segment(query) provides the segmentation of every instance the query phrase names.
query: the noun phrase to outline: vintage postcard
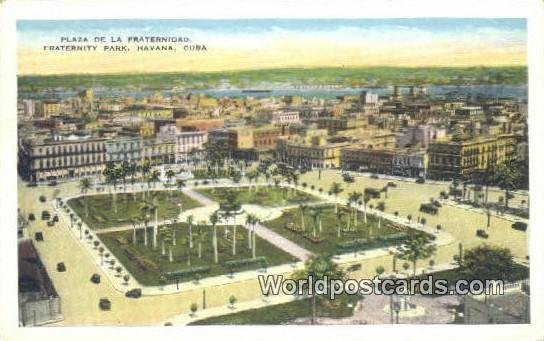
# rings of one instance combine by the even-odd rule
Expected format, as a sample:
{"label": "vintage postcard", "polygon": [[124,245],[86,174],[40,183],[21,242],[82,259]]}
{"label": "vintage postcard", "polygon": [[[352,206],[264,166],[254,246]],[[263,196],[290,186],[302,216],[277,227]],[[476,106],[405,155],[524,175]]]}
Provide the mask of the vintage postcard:
{"label": "vintage postcard", "polygon": [[17,242],[17,257],[10,266],[16,268],[18,328],[80,326],[337,325],[458,325],[530,325],[535,322],[531,272],[530,231],[539,227],[531,214],[533,188],[529,188],[530,149],[529,120],[529,23],[527,16],[392,17],[205,18],[197,18],[17,18],[14,22],[16,44],[16,110],[8,114],[16,123],[16,178]]}

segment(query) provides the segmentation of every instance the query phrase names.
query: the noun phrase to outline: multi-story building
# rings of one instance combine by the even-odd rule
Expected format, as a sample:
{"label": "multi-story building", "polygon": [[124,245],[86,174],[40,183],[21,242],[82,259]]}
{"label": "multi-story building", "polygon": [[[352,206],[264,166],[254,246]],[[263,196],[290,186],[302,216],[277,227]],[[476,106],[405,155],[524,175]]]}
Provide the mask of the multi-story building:
{"label": "multi-story building", "polygon": [[106,160],[106,156],[105,139],[98,138],[82,137],[77,138],[73,136],[68,138],[55,137],[51,139],[26,139],[22,140],[19,149],[19,162],[18,166],[21,177],[26,180],[33,181],[43,181],[57,179],[63,179],[95,175],[101,174],[104,168]]}
{"label": "multi-story building", "polygon": [[300,121],[299,112],[297,111],[276,111],[272,113],[272,118],[271,122],[274,124],[279,125],[288,124],[299,123]]}
{"label": "multi-story building", "polygon": [[421,177],[425,178],[426,176],[428,161],[428,157],[426,151],[423,149],[412,150],[410,149],[395,149],[395,153],[393,157],[392,164],[392,175],[411,177]]}
{"label": "multi-story building", "polygon": [[123,113],[126,114],[133,116],[136,116],[147,119],[166,119],[173,118],[173,109],[169,108],[159,108],[155,109],[142,109],[130,110]]}
{"label": "multi-story building", "polygon": [[332,135],[340,131],[359,128],[365,128],[369,125],[366,119],[360,119],[352,117],[332,117],[330,118],[320,118],[316,120],[317,125],[319,129],[327,129],[328,133]]}
{"label": "multi-story building", "polygon": [[340,155],[342,149],[350,145],[350,142],[331,142],[327,141],[326,130],[315,130],[308,131],[306,136],[279,137],[277,141],[277,161],[284,162],[296,166],[314,168],[336,168],[340,167]]}
{"label": "multi-story building", "polygon": [[488,136],[478,136],[474,137],[462,135],[457,135],[451,138],[434,141],[429,144],[428,152],[429,156],[428,176],[432,178],[444,179],[461,178],[467,178],[481,174],[496,166],[516,159],[516,135],[508,134]]}
{"label": "multi-story building", "polygon": [[37,110],[37,115],[41,117],[47,118],[51,116],[58,115],[60,114],[61,108],[60,101],[58,100],[44,100],[36,104]]}
{"label": "multi-story building", "polygon": [[175,162],[179,163],[187,161],[191,152],[196,152],[198,157],[204,147],[204,145],[208,140],[208,135],[206,131],[201,131],[197,130],[193,131],[180,131],[176,125],[172,124],[166,124],[168,125],[161,126],[157,135],[157,141],[170,142],[174,143],[175,147],[174,151],[175,155]]}
{"label": "multi-story building", "polygon": [[365,148],[362,146],[352,146],[342,150],[341,155],[341,165],[343,169],[362,171],[376,173],[391,174],[392,172],[393,158],[396,152],[392,149],[377,149]]}
{"label": "multi-story building", "polygon": [[35,114],[35,101],[31,99],[24,99],[22,100],[23,108],[23,113],[25,117],[32,118]]}
{"label": "multi-story building", "polygon": [[204,148],[205,143],[207,143],[207,131],[189,131],[187,132],[180,132],[175,135],[175,150],[176,156],[175,158],[177,163],[184,162],[189,159],[191,153],[195,153],[195,157],[201,157],[202,152]]}
{"label": "multi-story building", "polygon": [[139,161],[142,156],[143,140],[139,137],[128,137],[122,136],[107,141],[105,142],[106,154],[106,162],[135,161]]}
{"label": "multi-story building", "polygon": [[415,127],[408,127],[402,132],[396,135],[396,146],[403,148],[409,146],[418,145],[424,148],[428,147],[429,143],[434,140],[442,138],[446,136],[446,129],[430,125],[422,125]]}
{"label": "multi-story building", "polygon": [[142,155],[142,159],[149,160],[151,165],[170,164],[176,162],[176,143],[173,141],[164,141],[156,139],[144,139],[143,142]]}

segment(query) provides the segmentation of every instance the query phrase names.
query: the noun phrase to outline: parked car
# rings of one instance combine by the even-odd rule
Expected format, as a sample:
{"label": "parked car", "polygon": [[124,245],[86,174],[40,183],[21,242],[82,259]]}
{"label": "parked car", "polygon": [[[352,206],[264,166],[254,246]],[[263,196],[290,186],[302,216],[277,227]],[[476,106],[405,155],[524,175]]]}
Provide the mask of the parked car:
{"label": "parked car", "polygon": [[391,181],[387,183],[387,186],[390,187],[394,188],[397,187],[397,184],[394,182]]}
{"label": "parked car", "polygon": [[140,288],[134,288],[136,289],[132,289],[126,292],[125,296],[128,297],[133,298],[137,298],[141,297],[142,293],[142,292]]}
{"label": "parked car", "polygon": [[35,182],[29,182],[27,185],[27,187],[37,187],[37,183]]}
{"label": "parked car", "polygon": [[53,217],[52,221],[56,223],[57,222],[59,222],[59,218],[58,215],[57,215],[53,216]]}
{"label": "parked car", "polygon": [[165,321],[164,326],[173,326],[172,322],[166,322]]}
{"label": "parked car", "polygon": [[478,229],[476,233],[477,236],[481,238],[485,238],[487,239],[489,237],[488,233],[484,230],[482,229]]}
{"label": "parked car", "polygon": [[526,223],[517,221],[519,222],[517,222],[513,223],[511,227],[514,229],[521,231],[526,231],[528,226]]}
{"label": "parked car", "polygon": [[54,180],[50,182],[49,181],[48,186],[56,186],[57,185],[57,181]]}
{"label": "parked car", "polygon": [[40,195],[39,200],[40,202],[45,203],[46,201],[46,196],[44,195]]}
{"label": "parked car", "polygon": [[91,277],[90,281],[96,284],[99,284],[101,280],[100,275],[98,274],[93,274]]}
{"label": "parked car", "polygon": [[53,221],[48,221],[47,224],[47,226],[51,227],[55,225],[55,222]]}
{"label": "parked car", "polygon": [[379,179],[379,176],[375,174],[373,174],[369,177],[372,179]]}
{"label": "parked car", "polygon": [[42,232],[36,232],[35,235],[35,240],[38,241],[43,241],[44,239],[43,240],[43,236]]}
{"label": "parked car", "polygon": [[66,267],[64,263],[63,262],[59,262],[57,265],[57,271],[60,272],[64,272],[66,271]]}
{"label": "parked car", "polygon": [[49,220],[51,216],[52,215],[48,212],[50,211],[45,210],[43,211],[42,211],[41,215],[41,219],[44,220]]}
{"label": "parked car", "polygon": [[99,308],[102,310],[111,310],[111,303],[109,299],[107,298],[101,298],[99,301]]}
{"label": "parked car", "polygon": [[425,183],[425,179],[421,177],[420,177],[416,179],[416,183],[421,184]]}

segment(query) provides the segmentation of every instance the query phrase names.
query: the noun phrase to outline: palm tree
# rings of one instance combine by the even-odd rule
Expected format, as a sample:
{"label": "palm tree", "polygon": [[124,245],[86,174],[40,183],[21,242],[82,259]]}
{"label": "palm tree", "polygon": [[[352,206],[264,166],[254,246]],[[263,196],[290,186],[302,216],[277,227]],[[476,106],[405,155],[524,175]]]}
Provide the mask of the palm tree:
{"label": "palm tree", "polygon": [[194,216],[192,215],[188,215],[186,219],[186,223],[188,224],[189,230],[189,248],[192,249],[193,247],[192,229],[193,222],[194,220]]}
{"label": "palm tree", "polygon": [[[307,281],[311,276],[314,281],[319,280],[323,280],[326,278],[330,279],[332,278],[341,280],[346,277],[344,273],[337,264],[333,262],[330,258],[319,255],[313,255],[305,263],[305,268],[294,273],[294,279],[306,280]],[[318,295],[313,289],[310,294],[311,296],[311,309],[312,307],[311,323],[314,324],[316,319],[317,311],[316,312]],[[303,288],[308,294],[308,288],[307,286]]]}
{"label": "palm tree", "polygon": [[[330,191],[333,196],[337,199],[338,194],[340,194],[343,190],[340,184],[336,182],[333,182],[330,188]],[[336,200],[335,199],[335,214],[336,213],[338,212],[338,205]]]}
{"label": "palm tree", "polygon": [[133,243],[135,246],[136,242],[136,225],[138,222],[138,218],[136,217],[134,217],[130,220],[133,226]]}
{"label": "palm tree", "polygon": [[308,207],[308,206],[304,204],[300,204],[299,207],[301,215],[301,227],[302,231],[305,231],[305,219],[304,214]]}
{"label": "palm tree", "polygon": [[153,187],[155,187],[157,182],[158,182],[160,178],[160,174],[158,170],[154,170],[151,174],[150,179],[151,182],[153,182]]}
{"label": "palm tree", "polygon": [[432,244],[428,235],[426,234],[419,234],[421,235],[414,236],[407,240],[405,249],[399,253],[398,258],[405,260],[411,261],[413,265],[413,276],[416,277],[416,262],[421,259],[425,259],[430,257],[435,254],[436,250],[436,246]]}
{"label": "palm tree", "polygon": [[315,239],[316,235],[317,227],[318,224],[319,212],[316,211],[318,210],[312,209],[310,211],[310,217],[312,218],[313,224],[312,235]]}
{"label": "palm tree", "polygon": [[212,242],[214,251],[214,261],[217,265],[218,261],[218,257],[217,236],[217,224],[219,220],[219,217],[217,212],[215,212],[211,214],[209,218],[209,222],[211,223],[213,230]]}
{"label": "palm tree", "polygon": [[248,249],[250,249],[252,248],[251,235],[251,229],[248,227],[252,225],[254,219],[254,215],[252,214],[248,214],[247,213],[245,222],[245,226],[247,229],[247,235],[248,245]]}
{"label": "palm tree", "polygon": [[198,253],[198,258],[202,258],[202,244],[207,238],[207,233],[203,230],[204,222],[200,222],[198,226],[196,237]]}
{"label": "palm tree", "polygon": [[167,182],[169,186],[170,184],[172,179],[175,175],[175,172],[171,169],[170,169],[166,172]]}
{"label": "palm tree", "polygon": [[158,207],[157,201],[158,193],[154,191],[151,195],[151,200],[152,202],[150,206],[152,211],[154,214],[153,236],[153,248],[156,248],[157,244],[158,224],[158,211],[159,205]]}
{"label": "palm tree", "polygon": [[[90,179],[88,178],[83,178],[82,180],[81,178],[79,185],[81,192],[81,193],[85,195],[90,188],[91,190],[92,185]],[[88,197],[86,196],[84,196],[85,214],[87,218],[88,216]]]}
{"label": "palm tree", "polygon": [[151,210],[151,206],[146,202],[145,202],[140,206],[141,220],[143,221],[144,225],[144,246],[147,246],[147,227],[149,220],[149,213]]}
{"label": "palm tree", "polygon": [[362,196],[362,193],[357,191],[355,191],[349,194],[348,202],[350,203],[353,203],[352,209],[352,213],[354,216],[354,220],[355,228],[357,225],[357,211],[356,211],[354,206],[357,204]]}
{"label": "palm tree", "polygon": [[336,214],[337,218],[337,222],[336,220],[337,226],[337,238],[340,238],[341,236],[341,228],[343,221],[343,217],[345,213],[341,211],[338,211]]}
{"label": "palm tree", "polygon": [[252,229],[253,227],[252,236],[252,258],[255,259],[256,257],[256,239],[255,226],[260,222],[258,218],[255,215],[252,221]]}
{"label": "palm tree", "polygon": [[176,186],[178,191],[182,191],[182,187],[183,189],[186,185],[186,181],[181,179],[177,179],[176,182]]}
{"label": "palm tree", "polygon": [[363,209],[364,223],[367,224],[367,205],[370,200],[371,199],[369,195],[365,194],[363,197]]}

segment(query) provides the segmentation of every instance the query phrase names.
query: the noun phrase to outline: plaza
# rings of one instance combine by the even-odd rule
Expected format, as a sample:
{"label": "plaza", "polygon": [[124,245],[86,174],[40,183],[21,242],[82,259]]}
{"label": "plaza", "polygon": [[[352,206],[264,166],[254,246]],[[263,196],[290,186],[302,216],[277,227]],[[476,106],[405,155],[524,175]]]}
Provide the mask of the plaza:
{"label": "plaza", "polygon": [[[151,248],[152,226],[148,228],[149,246],[139,251],[145,257],[159,262],[162,269],[148,278],[137,271],[137,264],[123,257],[117,237],[132,246],[133,225],[115,227],[114,231],[89,228],[110,255],[122,268],[122,275],[105,262],[90,240],[79,240],[78,227],[70,228],[70,217],[59,208],[60,222],[53,227],[47,227],[44,221],[31,222],[28,233],[43,232],[45,241],[36,245],[63,301],[63,325],[84,324],[115,324],[122,320],[124,324],[155,324],[171,320],[187,323],[195,319],[187,316],[191,302],[202,302],[205,291],[206,308],[198,316],[203,318],[211,314],[220,314],[230,295],[236,295],[240,306],[251,309],[270,304],[262,302],[256,274],[264,272],[263,267],[245,268],[232,275],[220,266],[195,283],[194,277],[180,281],[178,289],[175,283],[158,281],[157,273],[179,270],[188,266],[183,241],[187,239],[186,216],[193,215],[196,223],[218,210],[219,204],[210,198],[198,196],[197,191],[208,194],[213,189],[198,185],[196,192],[190,183],[182,192],[197,204],[192,208],[184,208],[178,218],[176,237],[180,249],[172,254],[176,262],[171,265],[168,259],[168,252],[163,256],[160,238],[156,249]],[[356,209],[361,238],[380,231],[384,234],[394,232],[389,225],[395,223],[408,225],[407,215],[412,215],[411,225],[415,225],[418,214],[427,219],[426,226],[413,227],[435,235],[439,244],[436,260],[437,265],[450,263],[460,241],[467,247],[479,245],[483,242],[475,237],[475,230],[485,225],[486,217],[484,213],[443,204],[437,216],[418,212],[419,204],[438,197],[438,193],[446,187],[446,183],[417,184],[409,181],[395,181],[397,186],[389,189],[386,198],[383,193],[380,198],[369,201],[368,218],[369,228],[365,227],[361,206]],[[270,274],[289,274],[302,266],[301,258],[320,250],[319,245],[299,236],[288,235],[285,223],[290,214],[293,225],[300,225],[300,206],[288,203],[284,206],[266,207],[254,204],[243,204],[242,208],[260,215],[262,220],[257,227],[257,256],[265,256],[272,261],[266,270]],[[301,175],[301,181],[307,182],[308,186],[298,186],[295,190],[319,199],[308,203],[309,207],[313,205],[325,205],[324,210],[332,215],[336,202],[340,211],[350,212],[346,200],[351,191],[385,186],[392,179],[376,179],[365,176],[355,176],[355,183],[343,184],[341,175],[332,170],[320,172],[314,171]],[[55,187],[43,186],[31,188],[19,181],[19,207],[23,213],[37,213],[44,209],[55,211],[55,197],[68,198],[81,196],[77,182],[64,182]],[[511,222],[499,216],[492,216],[487,243],[509,247],[519,262],[523,263],[527,254],[526,232],[511,229]],[[352,275],[362,278],[372,276],[377,266],[382,265],[390,272],[391,256],[386,246],[355,255],[351,252],[337,256],[336,261],[347,266],[355,262],[362,265],[362,269]],[[243,227],[246,216],[242,214],[229,223],[230,231],[236,223],[239,237],[237,256],[242,259],[251,258],[247,244],[247,230]],[[202,249],[202,260],[194,253],[191,265],[213,264],[209,241]],[[249,191],[249,183],[235,184],[221,178],[213,191],[219,196],[219,188],[243,187],[242,192]],[[112,312],[104,313],[98,309],[97,302],[99,297],[109,297],[114,308]],[[332,227],[325,213],[322,222],[326,240],[336,236],[336,225]],[[333,182],[342,183],[344,190],[336,197],[325,193],[318,188],[329,188]],[[137,300],[124,298],[124,292],[133,287],[142,287],[143,297]],[[231,245],[225,240],[218,244],[223,253],[220,258],[224,261],[232,260]],[[108,279],[98,286],[91,283],[88,278],[94,273],[103,274]],[[65,273],[55,272],[55,265],[63,260],[69,270]],[[308,215],[304,220],[309,233],[314,229],[314,220]],[[143,229],[139,228],[136,248],[142,248]],[[218,224],[218,235],[224,237],[225,221]],[[417,271],[432,271],[422,261]],[[378,202],[385,202],[384,213],[375,208]],[[167,227],[172,220],[159,223],[159,237],[162,228]],[[432,232],[437,223],[443,226],[440,233]],[[523,194],[516,194],[513,203],[522,201]],[[380,229],[376,225],[376,215],[382,215]],[[165,193],[164,198],[175,198],[180,194]],[[48,200],[42,204],[37,198],[44,194]],[[497,197],[501,192],[490,190],[490,197]],[[122,278],[125,274],[131,275],[128,285]],[[122,193],[117,193],[119,206],[123,201]],[[153,314],[145,307],[154,304]],[[140,187],[136,185],[129,191],[138,192]],[[275,302],[286,302],[279,296]],[[86,212],[80,209],[78,216]],[[179,320],[174,316],[185,316]]]}

